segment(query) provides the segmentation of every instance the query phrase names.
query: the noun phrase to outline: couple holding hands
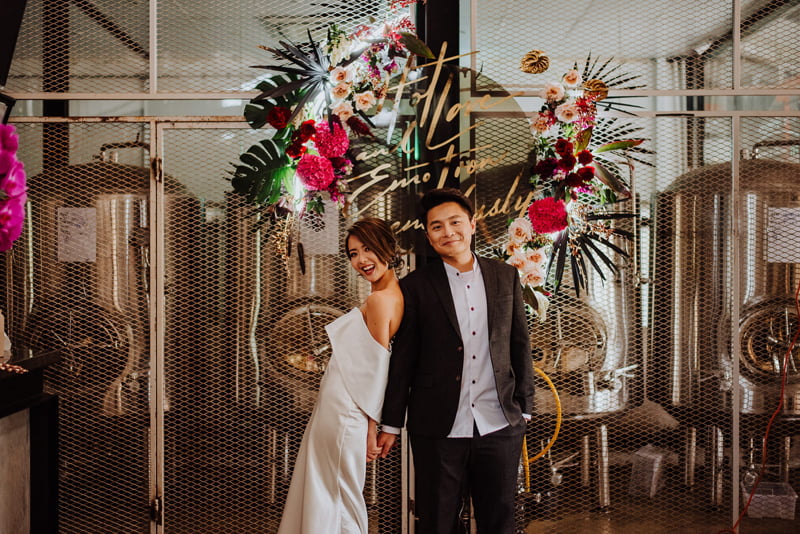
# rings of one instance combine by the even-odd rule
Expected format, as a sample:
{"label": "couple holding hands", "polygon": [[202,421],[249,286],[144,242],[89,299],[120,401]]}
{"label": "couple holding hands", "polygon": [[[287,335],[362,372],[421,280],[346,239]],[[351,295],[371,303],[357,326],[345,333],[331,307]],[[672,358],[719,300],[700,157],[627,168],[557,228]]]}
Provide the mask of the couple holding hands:
{"label": "couple holding hands", "polygon": [[455,534],[463,494],[471,496],[479,534],[512,534],[514,530],[514,499],[523,437],[533,408],[532,360],[522,292],[516,269],[502,262],[477,256],[470,249],[476,223],[471,202],[457,189],[432,189],[421,198],[421,217],[429,243],[440,258],[398,280],[394,270],[399,262],[397,242],[388,223],[379,219],[359,219],[346,233],[344,248],[352,267],[372,285],[365,303],[326,326],[333,352],[299,451],[278,534],[368,534],[368,525],[363,490],[366,477],[366,461],[388,455],[405,423],[409,432],[415,471],[417,534]]}

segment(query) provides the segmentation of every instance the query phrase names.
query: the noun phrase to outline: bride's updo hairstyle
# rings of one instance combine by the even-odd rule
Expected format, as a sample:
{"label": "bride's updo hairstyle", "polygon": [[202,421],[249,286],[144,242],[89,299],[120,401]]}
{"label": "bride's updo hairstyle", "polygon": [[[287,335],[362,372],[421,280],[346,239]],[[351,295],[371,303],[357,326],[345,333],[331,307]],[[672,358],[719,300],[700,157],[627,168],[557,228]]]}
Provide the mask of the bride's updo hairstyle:
{"label": "bride's updo hairstyle", "polygon": [[376,218],[364,218],[357,221],[347,230],[344,241],[344,251],[345,255],[349,260],[349,237],[355,236],[374,253],[380,261],[386,264],[393,269],[401,266],[402,262],[399,249],[395,235],[390,225],[382,219]]}

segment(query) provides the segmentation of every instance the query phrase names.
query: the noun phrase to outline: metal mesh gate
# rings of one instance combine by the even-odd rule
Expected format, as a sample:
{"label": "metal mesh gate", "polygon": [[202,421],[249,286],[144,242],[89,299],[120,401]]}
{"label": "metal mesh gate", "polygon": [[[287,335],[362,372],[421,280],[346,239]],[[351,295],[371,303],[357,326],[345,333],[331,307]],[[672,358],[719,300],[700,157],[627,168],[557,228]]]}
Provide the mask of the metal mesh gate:
{"label": "metal mesh gate", "polygon": [[[196,228],[168,224],[164,231],[174,238],[175,246],[164,253],[168,262],[188,258],[194,263],[174,270],[192,276],[192,280],[166,280],[165,379],[168,408],[164,415],[165,469],[164,473],[165,529],[171,532],[276,532],[301,439],[315,401],[317,389],[331,354],[324,326],[362,302],[370,288],[355,276],[341,252],[340,240],[349,222],[329,206],[324,226],[302,223],[288,225],[266,221],[228,190],[220,174],[240,145],[255,136],[249,129],[212,128],[197,125],[163,130],[164,170],[167,176],[178,170],[200,203]],[[399,532],[402,524],[401,452],[370,465],[365,493],[373,532]],[[403,199],[384,199],[365,212],[385,216],[404,208]],[[278,249],[287,233],[291,242],[289,256],[284,260]],[[185,288],[186,302],[178,302],[179,288]],[[223,147],[215,154],[208,154],[207,146]]]}
{"label": "metal mesh gate", "polygon": [[[29,2],[7,89],[19,99],[16,115],[41,115],[41,99],[106,98],[70,102],[72,115],[111,115],[112,119],[19,119],[21,153],[31,184],[30,228],[4,260],[8,276],[4,304],[16,351],[62,351],[63,361],[48,374],[48,386],[62,396],[59,522],[63,532],[274,532],[297,448],[328,355],[321,327],[362,300],[367,289],[353,277],[335,245],[349,219],[328,220],[331,235],[303,225],[281,228],[262,220],[228,193],[224,172],[245,148],[268,135],[218,115],[239,115],[243,99],[257,82],[249,65],[265,62],[256,45],[303,39],[306,27],[319,33],[330,18],[353,25],[384,10],[386,2],[272,3],[109,2]],[[760,466],[762,437],[779,397],[783,360],[798,322],[793,306],[800,242],[798,227],[798,16],[800,5],[793,1],[615,2],[575,2],[563,10],[544,2],[479,1],[460,3],[472,22],[468,49],[481,51],[470,66],[483,74],[471,89],[523,91],[513,107],[472,113],[470,146],[491,145],[514,156],[462,180],[479,207],[477,252],[493,256],[509,219],[526,206],[524,182],[515,182],[530,146],[529,119],[542,84],[587,56],[614,57],[628,73],[641,75],[644,88],[626,93],[641,109],[638,117],[621,117],[650,139],[654,167],[636,166],[634,240],[620,277],[592,281],[590,294],[578,298],[569,286],[553,300],[547,322],[530,321],[534,362],[554,379],[565,411],[561,434],[551,453],[520,474],[516,519],[519,532],[717,532],[732,525]],[[799,398],[796,349],[788,365],[783,409],[770,429],[763,490],[740,526],[742,533],[794,532],[799,519],[784,519],[793,501],[784,488],[800,489]],[[404,450],[369,471],[366,495],[374,532],[404,532]],[[401,221],[413,219],[411,193],[403,188],[381,197],[386,182],[362,191],[353,210]],[[537,412],[526,439],[533,456],[555,429],[554,404],[546,384],[537,382]],[[532,78],[517,69],[521,55],[534,47],[549,51],[549,72]],[[307,250],[302,267],[296,252],[285,262],[274,250],[283,231]],[[385,156],[392,176],[408,176],[401,161]],[[401,236],[408,248],[418,237],[408,229]],[[175,119],[180,115],[201,116],[202,121]],[[154,153],[163,165],[150,168]],[[160,115],[151,120],[123,116]]]}

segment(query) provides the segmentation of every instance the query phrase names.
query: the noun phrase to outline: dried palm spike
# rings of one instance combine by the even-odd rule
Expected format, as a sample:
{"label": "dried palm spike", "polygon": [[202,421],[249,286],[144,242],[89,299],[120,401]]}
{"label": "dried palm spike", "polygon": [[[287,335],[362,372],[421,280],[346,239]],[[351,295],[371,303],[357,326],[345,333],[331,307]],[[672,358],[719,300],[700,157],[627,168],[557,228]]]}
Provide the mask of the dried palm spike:
{"label": "dried palm spike", "polygon": [[532,50],[524,55],[520,64],[520,69],[524,72],[534,74],[538,74],[546,71],[549,67],[550,61],[543,51],[539,50]]}
{"label": "dried palm spike", "polygon": [[600,101],[606,98],[609,90],[607,85],[602,80],[598,79],[592,79],[587,81],[583,85],[584,89],[594,96],[596,101]]}

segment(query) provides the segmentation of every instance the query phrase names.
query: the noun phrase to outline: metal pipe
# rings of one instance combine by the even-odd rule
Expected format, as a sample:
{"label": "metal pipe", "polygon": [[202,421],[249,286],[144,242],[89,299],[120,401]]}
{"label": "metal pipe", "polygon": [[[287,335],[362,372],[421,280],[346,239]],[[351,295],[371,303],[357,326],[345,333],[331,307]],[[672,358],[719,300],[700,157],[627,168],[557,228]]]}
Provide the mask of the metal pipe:
{"label": "metal pipe", "polygon": [[684,484],[689,487],[694,487],[695,483],[696,455],[697,456],[697,428],[693,426],[687,429],[686,434],[685,463]]}
{"label": "metal pipe", "polygon": [[610,506],[609,460],[608,439],[608,430],[606,424],[599,424],[597,431],[597,459],[598,481],[598,491],[599,507],[604,510]]}

